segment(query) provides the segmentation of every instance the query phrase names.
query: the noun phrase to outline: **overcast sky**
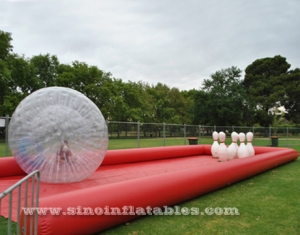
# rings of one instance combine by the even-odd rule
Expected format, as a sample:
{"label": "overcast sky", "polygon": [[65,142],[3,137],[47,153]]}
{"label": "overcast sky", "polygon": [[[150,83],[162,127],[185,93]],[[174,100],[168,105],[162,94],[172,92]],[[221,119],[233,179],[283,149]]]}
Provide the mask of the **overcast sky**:
{"label": "overcast sky", "polygon": [[56,55],[61,63],[69,64],[76,60],[92,65],[96,65],[99,69],[112,73],[113,77],[128,81],[142,81],[154,86],[159,82],[181,90],[200,89],[204,79],[219,70],[235,66],[243,70],[257,59],[279,55],[286,57],[292,68],[300,67],[300,0],[165,0],[0,0],[0,30],[12,33],[14,52],[29,58],[35,55],[46,54]]}

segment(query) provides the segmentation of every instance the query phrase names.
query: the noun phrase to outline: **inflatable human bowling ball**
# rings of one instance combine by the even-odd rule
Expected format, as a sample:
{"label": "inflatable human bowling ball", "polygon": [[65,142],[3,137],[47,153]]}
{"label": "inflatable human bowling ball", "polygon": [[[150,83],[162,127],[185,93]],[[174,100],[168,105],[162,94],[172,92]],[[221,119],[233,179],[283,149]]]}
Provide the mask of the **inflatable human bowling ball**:
{"label": "inflatable human bowling ball", "polygon": [[36,170],[40,170],[41,181],[51,183],[68,183],[82,181],[93,173],[101,164],[107,151],[108,143],[108,135],[106,122],[101,112],[93,102],[81,93],[70,88],[58,87],[47,87],[34,92],[25,98],[17,107],[11,119],[8,130],[9,144],[15,159],[22,169],[28,174]]}

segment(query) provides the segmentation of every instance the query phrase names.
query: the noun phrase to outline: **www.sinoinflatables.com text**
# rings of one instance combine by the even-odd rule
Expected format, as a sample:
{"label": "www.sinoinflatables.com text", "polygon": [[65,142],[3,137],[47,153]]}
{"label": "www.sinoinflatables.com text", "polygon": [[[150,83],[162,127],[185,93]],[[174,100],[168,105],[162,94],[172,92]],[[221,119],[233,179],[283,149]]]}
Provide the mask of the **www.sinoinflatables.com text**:
{"label": "www.sinoinflatables.com text", "polygon": [[152,206],[142,207],[127,206],[119,207],[112,207],[108,206],[102,207],[94,207],[96,208],[78,206],[76,207],[69,207],[64,210],[63,208],[59,207],[27,207],[22,209],[25,215],[31,215],[35,214],[42,215],[66,215],[70,216],[103,215],[167,215],[216,215],[240,215],[238,208],[234,207],[207,207],[202,209],[198,207],[185,207],[175,206],[171,207],[167,206],[159,207],[150,207]]}

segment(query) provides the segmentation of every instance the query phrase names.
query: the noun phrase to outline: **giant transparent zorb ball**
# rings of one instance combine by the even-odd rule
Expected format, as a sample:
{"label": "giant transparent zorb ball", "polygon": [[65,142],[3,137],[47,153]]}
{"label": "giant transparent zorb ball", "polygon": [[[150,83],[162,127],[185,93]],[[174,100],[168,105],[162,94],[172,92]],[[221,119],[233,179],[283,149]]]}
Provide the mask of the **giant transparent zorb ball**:
{"label": "giant transparent zorb ball", "polygon": [[89,99],[81,93],[69,88],[59,87],[50,87],[41,89],[27,96],[17,107],[11,119],[8,132],[9,136],[9,145],[17,162],[26,173],[30,173],[35,170],[39,170],[41,175],[41,181],[51,183],[64,183],[77,182],[83,180],[92,174],[100,165],[103,160],[107,150],[108,144],[108,139],[107,126],[104,117],[96,105]]}

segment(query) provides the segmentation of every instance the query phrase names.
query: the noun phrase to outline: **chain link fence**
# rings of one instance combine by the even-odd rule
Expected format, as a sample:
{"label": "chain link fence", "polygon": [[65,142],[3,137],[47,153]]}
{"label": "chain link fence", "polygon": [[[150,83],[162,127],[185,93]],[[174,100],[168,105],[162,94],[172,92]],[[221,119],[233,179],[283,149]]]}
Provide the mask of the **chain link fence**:
{"label": "chain link fence", "polygon": [[[230,126],[216,126],[196,125],[178,124],[156,123],[126,122],[107,121],[109,140],[113,141],[116,140],[120,140],[131,139],[131,146],[124,147],[120,143],[120,148],[152,147],[158,146],[183,145],[192,144],[192,141],[197,140],[196,144],[204,144],[211,143],[213,130],[218,132],[222,131],[226,133],[228,139],[230,139],[230,134],[234,131],[238,133],[243,132],[245,133],[251,131],[254,135],[253,145],[255,141],[260,140],[258,145],[267,145],[272,146],[272,136],[277,136],[280,140],[280,146],[291,146],[300,145],[300,128],[292,127],[262,127]],[[10,152],[8,144],[8,135],[7,133],[10,116],[0,117],[0,156],[9,156]],[[144,143],[147,139],[147,144]]]}
{"label": "chain link fence", "polygon": [[[238,133],[242,132],[246,133],[250,131],[253,133],[255,138],[260,140],[263,145],[268,145],[272,146],[272,139],[275,135],[280,141],[282,146],[287,146],[300,145],[300,128],[292,127],[263,127],[231,126],[216,126],[196,125],[178,124],[156,123],[125,122],[124,122],[109,121],[107,122],[109,139],[136,139],[138,143],[144,139],[159,138],[163,138],[165,147],[168,139],[175,138],[182,139],[182,144],[188,144],[190,138],[197,138],[199,144],[204,143],[210,143],[212,139],[212,133],[215,131],[219,132],[224,131],[229,139],[231,134],[234,131]],[[137,147],[140,147],[139,143]]]}

